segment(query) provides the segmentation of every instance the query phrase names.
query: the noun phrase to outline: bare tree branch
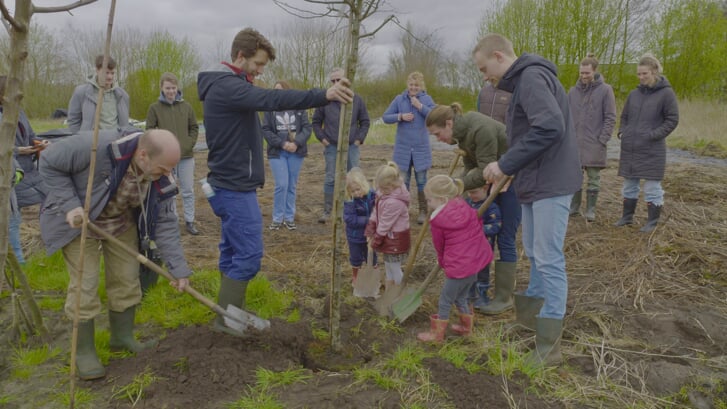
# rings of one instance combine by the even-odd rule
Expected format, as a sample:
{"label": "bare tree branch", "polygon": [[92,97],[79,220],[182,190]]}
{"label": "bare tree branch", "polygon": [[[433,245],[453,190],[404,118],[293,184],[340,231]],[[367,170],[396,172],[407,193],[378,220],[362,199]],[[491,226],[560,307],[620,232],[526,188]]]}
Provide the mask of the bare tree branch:
{"label": "bare tree branch", "polygon": [[[296,7],[293,6],[285,2],[278,0],[273,0],[273,3],[287,13],[299,18],[306,19],[310,19],[322,17],[329,17],[336,16],[340,14],[340,10],[336,9],[335,7],[329,6],[327,12],[315,12]],[[328,4],[328,2],[319,1],[319,3],[324,4]],[[344,2],[335,2],[340,4],[344,4]]]}
{"label": "bare tree branch", "polygon": [[366,34],[361,34],[359,35],[359,39],[361,39],[373,36],[380,30],[390,21],[396,20],[395,19],[395,15],[392,14],[387,17],[377,28],[370,32],[364,33]]}
{"label": "bare tree branch", "polygon": [[96,2],[98,0],[79,0],[74,3],[69,4],[64,6],[42,7],[32,6],[32,13],[50,13],[68,11],[86,5]]}
{"label": "bare tree branch", "polygon": [[3,18],[7,21],[12,28],[18,31],[23,31],[27,28],[21,25],[10,15],[9,11],[6,6],[4,1],[0,1],[0,10],[2,13]]}

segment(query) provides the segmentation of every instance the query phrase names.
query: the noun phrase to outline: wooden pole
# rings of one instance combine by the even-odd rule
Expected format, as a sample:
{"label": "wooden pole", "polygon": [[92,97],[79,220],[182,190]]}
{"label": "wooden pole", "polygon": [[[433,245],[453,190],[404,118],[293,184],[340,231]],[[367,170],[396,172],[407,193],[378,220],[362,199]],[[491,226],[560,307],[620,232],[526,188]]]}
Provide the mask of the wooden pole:
{"label": "wooden pole", "polygon": [[[77,349],[79,316],[81,295],[82,280],[84,272],[85,245],[88,231],[87,222],[89,219],[89,211],[91,204],[91,199],[93,188],[93,181],[95,172],[98,141],[99,123],[103,100],[104,89],[99,85],[99,91],[97,97],[97,105],[94,120],[93,137],[92,141],[89,171],[89,176],[86,188],[84,207],[84,221],[81,228],[80,247],[78,263],[79,269],[78,285],[76,291],[76,298],[74,307],[73,326],[71,342],[70,387],[69,407],[73,409],[75,405],[75,377],[76,367],[75,362]],[[105,80],[110,50],[111,37],[116,4],[116,0],[112,0],[110,8],[107,28],[103,62],[101,74],[103,78],[96,81]]]}

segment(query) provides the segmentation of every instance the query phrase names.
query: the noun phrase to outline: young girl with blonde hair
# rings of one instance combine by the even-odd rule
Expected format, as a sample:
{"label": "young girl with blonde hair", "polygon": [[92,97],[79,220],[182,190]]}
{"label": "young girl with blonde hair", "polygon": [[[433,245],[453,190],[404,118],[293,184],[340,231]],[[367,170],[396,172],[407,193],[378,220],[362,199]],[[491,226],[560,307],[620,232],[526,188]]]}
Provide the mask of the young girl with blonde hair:
{"label": "young girl with blonde hair", "polygon": [[430,218],[430,224],[433,244],[436,251],[439,264],[445,272],[445,280],[438,303],[438,313],[430,316],[430,331],[419,333],[417,337],[420,341],[443,342],[452,304],[456,305],[460,318],[460,324],[453,324],[451,328],[453,332],[463,336],[471,335],[474,315],[468,303],[469,288],[476,282],[478,272],[490,263],[493,257],[492,250],[484,234],[481,219],[477,216],[477,211],[468,205],[461,196],[464,188],[463,181],[443,175],[438,175],[431,178],[427,183],[424,190],[428,206],[432,211]]}
{"label": "young girl with blonde hair", "polygon": [[387,288],[400,285],[403,277],[402,261],[406,260],[410,245],[410,229],[408,211],[410,196],[400,176],[398,166],[393,162],[389,161],[386,165],[379,167],[376,173],[374,182],[376,190],[376,203],[366,230],[373,249],[383,254],[386,273],[385,284]]}
{"label": "young girl with blonde hair", "polygon": [[[371,187],[362,170],[357,167],[353,167],[348,173],[346,177],[346,185],[347,199],[344,203],[343,219],[345,224],[347,241],[349,248],[349,258],[352,268],[352,278],[355,283],[362,264],[366,263],[368,258],[368,247],[366,237],[364,233],[370,217],[375,205],[376,193]],[[375,266],[376,262],[376,258],[374,254],[372,262]]]}

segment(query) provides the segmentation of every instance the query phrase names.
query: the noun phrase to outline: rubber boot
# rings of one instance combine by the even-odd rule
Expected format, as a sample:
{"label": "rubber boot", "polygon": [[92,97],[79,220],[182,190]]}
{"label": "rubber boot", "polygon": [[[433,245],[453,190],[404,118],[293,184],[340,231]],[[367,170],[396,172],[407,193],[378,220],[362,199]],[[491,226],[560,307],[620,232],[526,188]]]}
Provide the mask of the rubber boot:
{"label": "rubber boot", "polygon": [[530,352],[525,361],[526,365],[533,367],[556,366],[562,362],[562,355],[560,349],[560,343],[562,335],[563,319],[537,318],[536,319],[536,349]]}
{"label": "rubber boot", "polygon": [[322,214],[318,220],[318,222],[324,224],[330,219],[330,215],[333,207],[333,193],[324,193],[324,209]]}
{"label": "rubber boot", "polygon": [[423,225],[425,221],[427,216],[427,204],[425,195],[423,191],[419,190],[417,195],[418,199],[419,212],[417,219],[417,224]]}
{"label": "rubber boot", "polygon": [[497,315],[513,309],[513,294],[515,287],[516,280],[515,276],[516,272],[516,262],[511,262],[497,261],[495,264],[495,294],[494,299],[490,301],[487,305],[481,308],[477,308],[478,311],[486,315]]}
{"label": "rubber boot", "polygon": [[648,218],[647,223],[639,230],[642,232],[649,232],[653,231],[658,223],[660,216],[661,210],[663,206],[657,206],[651,202],[647,202]]}
{"label": "rubber boot", "polygon": [[512,327],[521,327],[530,330],[536,330],[536,317],[543,305],[544,299],[535,297],[531,297],[516,293],[514,296],[514,301],[516,320]]}
{"label": "rubber boot", "polygon": [[143,343],[138,342],[134,337],[133,331],[136,306],[132,306],[121,312],[109,311],[110,337],[109,344],[111,351],[127,351],[136,353],[155,346],[158,342],[154,340]]}
{"label": "rubber boot", "polygon": [[586,201],[586,208],[585,217],[588,222],[591,222],[595,221],[595,211],[599,190],[587,190]]}
{"label": "rubber boot", "polygon": [[474,322],[474,314],[464,314],[460,313],[459,318],[460,316],[460,324],[451,324],[451,330],[457,334],[464,337],[471,335]]}
{"label": "rubber boot", "polygon": [[423,342],[428,342],[441,343],[444,341],[444,337],[448,324],[448,320],[440,320],[438,315],[430,315],[430,331],[417,334],[417,339]]}
{"label": "rubber boot", "polygon": [[76,359],[77,374],[80,379],[85,380],[91,380],[105,377],[105,369],[98,358],[95,347],[95,333],[94,320],[79,321],[78,328],[78,333]]}
{"label": "rubber boot", "polygon": [[360,269],[359,267],[352,267],[352,282],[355,283],[357,279],[358,273]]}
{"label": "rubber boot", "polygon": [[[218,295],[218,303],[222,309],[226,309],[228,305],[233,305],[241,309],[245,308],[246,291],[249,281],[238,281],[222,275],[220,283],[220,287]],[[232,329],[225,325],[223,316],[218,314],[215,320],[212,328],[214,331],[221,332],[235,336],[241,337],[245,336],[238,331],[233,329]]]}
{"label": "rubber boot", "polygon": [[575,216],[580,214],[580,209],[582,201],[582,190],[578,190],[573,196],[571,202],[569,214],[571,216]]}
{"label": "rubber boot", "polygon": [[633,217],[637,205],[638,199],[633,199],[623,198],[623,213],[622,218],[618,220],[615,224],[615,226],[621,226],[633,224]]}

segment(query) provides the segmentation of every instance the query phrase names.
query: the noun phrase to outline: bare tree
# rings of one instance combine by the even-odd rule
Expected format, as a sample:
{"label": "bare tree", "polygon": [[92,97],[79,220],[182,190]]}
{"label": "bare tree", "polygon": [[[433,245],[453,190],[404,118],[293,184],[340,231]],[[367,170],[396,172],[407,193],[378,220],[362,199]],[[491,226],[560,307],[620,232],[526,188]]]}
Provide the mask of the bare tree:
{"label": "bare tree", "polygon": [[4,0],[0,0],[0,11],[2,15],[2,21],[9,33],[11,38],[6,90],[3,99],[3,115],[0,127],[0,178],[0,205],[2,210],[0,214],[0,271],[4,271],[8,247],[8,227],[10,180],[14,142],[20,107],[23,97],[24,82],[29,52],[30,23],[33,14],[40,13],[65,12],[94,2],[97,0],[79,0],[63,6],[45,7],[35,6],[31,0],[16,0],[13,15],[7,7]]}
{"label": "bare tree", "polygon": [[[361,40],[372,37],[387,23],[395,18],[393,14],[388,16],[377,27],[370,31],[365,31],[364,21],[371,18],[378,12],[383,11],[385,0],[303,0],[311,7],[306,9],[294,6],[281,0],[273,0],[275,4],[287,12],[302,18],[310,18],[333,17],[340,23],[344,21],[347,23],[346,39],[343,45],[346,77],[354,84],[359,60],[359,45]],[[341,263],[344,258],[342,254],[345,242],[345,237],[342,218],[345,189],[344,185],[348,154],[349,126],[351,122],[351,111],[343,104],[341,109],[336,168],[334,205],[333,210],[333,237],[330,308],[330,328],[331,346],[333,350],[341,350],[340,331],[341,273]]]}

